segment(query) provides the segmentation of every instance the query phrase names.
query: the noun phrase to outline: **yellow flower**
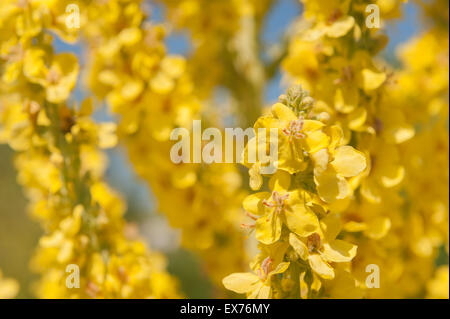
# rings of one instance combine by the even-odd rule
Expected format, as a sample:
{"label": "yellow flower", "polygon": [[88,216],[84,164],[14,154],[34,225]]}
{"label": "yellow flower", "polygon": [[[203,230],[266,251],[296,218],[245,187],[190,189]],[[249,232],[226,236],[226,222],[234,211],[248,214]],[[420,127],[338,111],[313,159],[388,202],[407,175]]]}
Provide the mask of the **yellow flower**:
{"label": "yellow flower", "polygon": [[[262,138],[258,133],[258,128],[263,128],[267,131],[274,129],[278,129],[278,169],[284,170],[292,174],[306,169],[307,163],[304,158],[306,153],[313,153],[320,149],[328,146],[329,139],[327,135],[321,130],[325,125],[320,121],[304,119],[303,116],[298,117],[290,107],[280,103],[276,103],[272,108],[272,115],[260,117],[257,121],[254,127],[256,134],[253,141],[249,141],[245,153],[244,164],[250,155],[257,152],[258,147],[263,147],[266,145],[261,145]],[[268,144],[271,139],[276,137],[271,135]]]}
{"label": "yellow flower", "polygon": [[369,201],[373,203],[380,203],[383,198],[383,193],[398,185],[403,181],[405,174],[405,169],[399,160],[399,153],[395,146],[385,143],[380,140],[376,140],[370,148],[371,149],[367,171],[369,175],[363,179],[361,185],[361,194]]}
{"label": "yellow flower", "polygon": [[352,191],[352,187],[347,178],[355,177],[363,172],[366,168],[366,158],[363,153],[356,150],[352,147],[347,145],[342,145],[333,150],[327,149],[323,149],[313,154],[312,158],[315,163],[314,172],[314,177],[317,187],[317,191],[321,199],[329,203],[344,199],[351,195]]}
{"label": "yellow flower", "polygon": [[317,217],[306,204],[305,198],[301,191],[288,191],[290,184],[290,175],[283,171],[279,171],[270,179],[269,184],[272,193],[262,192],[250,195],[244,200],[243,206],[246,211],[257,216],[255,226],[256,238],[261,242],[265,244],[272,244],[280,239],[283,223],[287,228],[301,236],[307,236],[317,231],[319,226]]}
{"label": "yellow flower", "polygon": [[341,230],[341,224],[338,216],[334,214],[328,216],[321,220],[321,229],[308,236],[301,236],[301,238],[292,233],[289,236],[289,242],[301,259],[308,262],[311,268],[316,274],[325,279],[332,279],[336,276],[334,270],[330,263],[339,263],[351,261],[356,256],[357,246],[342,240],[336,239]]}
{"label": "yellow flower", "polygon": [[256,274],[252,273],[235,273],[228,276],[223,279],[223,285],[228,289],[240,294],[245,293],[247,294],[247,298],[252,299],[268,299],[272,298],[272,294],[271,281],[273,276],[275,275],[284,273],[289,267],[290,263],[288,262],[282,262],[274,267],[272,257],[266,257],[261,264]]}
{"label": "yellow flower", "polygon": [[333,38],[337,38],[342,37],[348,33],[352,29],[355,24],[355,20],[353,16],[347,15],[351,1],[340,1],[334,0],[330,1],[316,0],[318,1],[310,0],[301,0],[305,5],[305,17],[312,19],[317,23],[310,29],[305,32],[305,37],[308,39],[317,39],[324,35]]}
{"label": "yellow flower", "polygon": [[60,103],[66,100],[69,96],[76,82],[78,74],[78,63],[75,55],[67,53],[63,53],[55,55],[50,63],[49,67],[46,66],[47,61],[45,61],[46,52],[42,49],[36,48],[31,48],[25,53],[23,74],[33,83],[41,84],[45,88],[46,98],[49,102],[56,103]]}

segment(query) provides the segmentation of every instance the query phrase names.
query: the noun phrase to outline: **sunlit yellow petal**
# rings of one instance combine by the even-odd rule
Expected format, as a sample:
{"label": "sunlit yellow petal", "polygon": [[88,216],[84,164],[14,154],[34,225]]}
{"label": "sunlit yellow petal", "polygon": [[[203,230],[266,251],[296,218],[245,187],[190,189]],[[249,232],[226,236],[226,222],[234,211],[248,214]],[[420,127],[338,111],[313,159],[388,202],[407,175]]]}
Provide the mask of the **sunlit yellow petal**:
{"label": "sunlit yellow petal", "polygon": [[333,279],[335,274],[333,269],[329,264],[324,261],[320,255],[316,254],[313,254],[309,255],[308,260],[309,264],[315,273],[316,273],[321,277],[325,279]]}
{"label": "sunlit yellow petal", "polygon": [[337,148],[335,153],[334,160],[331,164],[332,164],[338,173],[345,177],[350,177],[355,176],[362,172],[366,167],[366,159],[364,154],[356,150],[350,146],[342,146]]}
{"label": "sunlit yellow petal", "polygon": [[355,257],[357,250],[357,246],[347,242],[340,240],[335,240],[324,244],[323,256],[330,262],[346,262],[351,261]]}
{"label": "sunlit yellow petal", "polygon": [[309,255],[308,249],[307,247],[295,234],[291,233],[290,233],[289,237],[289,241],[290,245],[294,248],[295,252],[300,256],[300,258],[306,261]]}
{"label": "sunlit yellow petal", "polygon": [[254,284],[259,281],[259,277],[254,274],[250,273],[234,273],[224,278],[222,282],[225,287],[226,288],[233,291],[237,293],[245,293],[249,292]]}
{"label": "sunlit yellow petal", "polygon": [[264,199],[268,199],[270,197],[270,193],[266,192],[261,192],[253,194],[252,194],[246,197],[243,202],[243,206],[245,210],[253,214],[260,215],[264,213],[264,207],[262,202]]}

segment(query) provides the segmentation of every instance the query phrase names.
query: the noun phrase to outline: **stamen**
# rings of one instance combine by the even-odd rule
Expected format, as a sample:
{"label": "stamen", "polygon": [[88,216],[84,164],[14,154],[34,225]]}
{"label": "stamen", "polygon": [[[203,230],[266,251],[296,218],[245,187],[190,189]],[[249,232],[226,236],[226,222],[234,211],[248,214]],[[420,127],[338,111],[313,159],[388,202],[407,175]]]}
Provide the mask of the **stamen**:
{"label": "stamen", "polygon": [[263,276],[263,280],[267,279],[267,277],[271,270],[273,262],[273,260],[270,256],[266,258],[265,258],[261,264],[261,268],[259,273]]}
{"label": "stamen", "polygon": [[247,211],[245,211],[246,216],[247,216],[253,220],[256,221],[258,218],[254,216]]}
{"label": "stamen", "polygon": [[255,228],[255,224],[249,224],[241,223],[241,228],[248,230],[252,230],[250,229]]}
{"label": "stamen", "polygon": [[59,82],[60,78],[60,74],[56,70],[52,69],[51,68],[47,75],[47,81],[51,84],[55,84]]}
{"label": "stamen", "polygon": [[271,270],[273,262],[272,258],[270,256],[266,258],[265,258],[261,264],[260,268],[257,270],[257,274],[259,278],[263,281],[265,281],[267,278]]}
{"label": "stamen", "polygon": [[248,239],[252,233],[256,228],[256,224],[248,224],[242,223],[240,226],[246,233],[244,237],[246,239]]}
{"label": "stamen", "polygon": [[281,195],[276,191],[275,190],[272,194],[272,201],[264,200],[263,203],[266,206],[271,208],[275,208],[275,213],[279,213],[283,210],[285,202],[289,197],[289,194]]}
{"label": "stamen", "polygon": [[307,243],[308,251],[311,253],[320,249],[321,245],[321,239],[319,235],[320,234],[314,233],[307,237]]}
{"label": "stamen", "polygon": [[289,123],[288,127],[283,129],[282,132],[289,137],[289,140],[292,140],[293,138],[298,139],[304,138],[307,136],[302,132],[304,125],[304,118],[300,116],[298,120],[293,120]]}
{"label": "stamen", "polygon": [[268,200],[263,200],[263,205],[267,206],[268,207],[274,207],[274,206],[273,202],[269,202]]}

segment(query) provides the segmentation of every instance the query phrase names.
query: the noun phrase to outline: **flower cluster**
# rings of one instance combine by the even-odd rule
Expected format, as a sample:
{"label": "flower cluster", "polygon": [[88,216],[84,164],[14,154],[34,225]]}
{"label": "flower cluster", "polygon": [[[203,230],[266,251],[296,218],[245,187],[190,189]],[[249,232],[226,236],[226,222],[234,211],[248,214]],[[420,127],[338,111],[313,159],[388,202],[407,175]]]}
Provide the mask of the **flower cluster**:
{"label": "flower cluster", "polygon": [[[255,132],[260,128],[276,128],[279,134],[269,136],[268,141],[261,145],[267,136],[262,137],[257,134],[254,141],[250,141],[244,153],[244,164],[251,167],[251,184],[255,190],[263,186],[263,177],[259,172],[264,163],[249,164],[246,160],[251,153],[271,143],[273,138],[278,139],[278,171],[269,176],[268,185],[269,191],[255,193],[246,197],[242,205],[254,223],[248,226],[253,229],[262,251],[251,265],[257,275],[250,273],[231,274],[222,281],[227,288],[239,293],[246,292],[249,297],[267,298],[272,296],[278,298],[307,297],[317,293],[321,287],[321,279],[332,280],[339,276],[342,270],[337,265],[348,263],[355,257],[357,249],[356,245],[338,238],[343,226],[338,213],[352,196],[359,183],[359,177],[365,172],[367,160],[365,155],[351,146],[344,144],[344,135],[341,128],[336,125],[329,126],[318,120],[311,118],[309,110],[314,104],[301,88],[296,87],[288,91],[287,95],[280,98],[281,102],[274,105],[270,114],[261,117],[255,124]],[[314,287],[308,287],[307,282],[314,283]]]}
{"label": "flower cluster", "polygon": [[[90,118],[93,110],[92,102],[88,99],[77,105],[68,101],[76,82],[79,68],[77,58],[72,54],[55,52],[52,47],[52,32],[61,35],[62,39],[71,38],[64,26],[66,1],[43,3],[39,1],[7,1],[1,10],[0,21],[0,34],[8,38],[0,38],[1,56],[1,96],[0,105],[1,141],[9,144],[17,153],[15,161],[18,172],[18,182],[23,185],[30,202],[30,211],[42,224],[44,233],[31,266],[43,275],[36,289],[37,295],[44,298],[171,298],[179,296],[176,280],[165,271],[165,258],[159,254],[149,251],[145,244],[135,235],[127,233],[124,219],[125,205],[120,197],[104,182],[103,177],[106,161],[101,149],[113,147],[117,141],[114,123],[97,124]],[[72,278],[67,271],[69,264],[77,269]]]}
{"label": "flower cluster", "polygon": [[[250,297],[275,298],[308,297],[409,297],[423,294],[427,283],[432,277],[439,251],[448,250],[448,127],[448,44],[448,28],[442,25],[412,43],[401,55],[403,70],[396,71],[375,58],[387,42],[387,37],[377,29],[368,28],[364,10],[371,1],[303,1],[305,12],[296,26],[297,33],[292,37],[287,55],[282,64],[288,79],[303,86],[310,92],[314,102],[299,88],[293,88],[272,107],[272,114],[259,118],[254,127],[275,127],[279,129],[278,139],[279,151],[278,173],[269,179],[269,191],[250,195],[244,202],[244,208],[256,222],[253,226],[261,251],[250,266],[258,274],[232,274],[223,280],[227,288]],[[384,19],[399,17],[402,1],[376,1]],[[366,286],[366,267],[371,264],[379,265],[381,281],[379,290]],[[249,166],[250,170],[250,186],[255,189],[261,187],[264,179],[258,173],[261,163]],[[435,279],[428,284],[430,295],[445,295],[445,281],[438,285]],[[258,143],[251,143],[246,152],[257,152]],[[439,13],[433,6],[426,6],[427,12]],[[432,21],[446,21],[442,13]],[[435,275],[445,279],[443,267]],[[442,1],[436,1],[434,6],[443,7]]]}
{"label": "flower cluster", "polygon": [[[3,0],[0,10],[0,140],[16,152],[17,179],[29,200],[29,211],[41,224],[44,232],[30,266],[42,275],[35,290],[37,296],[47,298],[181,298],[177,280],[167,273],[165,256],[151,250],[125,220],[126,203],[105,181],[107,158],[104,151],[121,143],[137,176],[147,183],[155,198],[157,210],[166,216],[171,227],[180,230],[182,247],[195,252],[215,286],[252,298],[448,298],[449,210],[449,139],[448,118],[449,79],[448,0],[415,1],[423,14],[424,30],[400,48],[395,67],[383,60],[382,53],[389,40],[384,31],[387,23],[401,17],[405,0],[299,0],[304,11],[273,48],[262,37],[267,17],[276,0],[154,0],[165,7],[167,23],[155,25],[142,0],[77,0],[75,18],[67,9],[73,1]],[[242,167],[232,164],[176,163],[171,160],[172,134],[179,127],[192,134],[194,119],[222,129],[228,121],[254,127],[256,135],[249,140],[241,156]],[[187,31],[193,43],[187,56],[170,54],[164,44],[171,30]],[[270,109],[262,111],[267,86],[280,69],[289,88]],[[86,49],[86,72],[82,72],[76,55],[55,50],[55,39]],[[14,280],[3,278],[0,271],[0,299],[17,296],[18,285]],[[115,119],[104,123],[93,120],[96,108],[104,104]],[[92,97],[84,98],[74,92],[83,74]],[[190,155],[204,149],[191,134]],[[368,280],[368,269],[378,269],[376,286]],[[215,289],[217,296],[230,296],[227,290]],[[265,161],[276,144],[275,159]],[[377,9],[371,22],[370,8]],[[241,227],[249,233],[247,242]],[[265,169],[275,164],[276,171]]]}
{"label": "flower cluster", "polygon": [[[158,210],[166,215],[171,226],[181,230],[183,246],[199,254],[204,261],[204,265],[213,280],[219,282],[228,272],[243,269],[246,259],[241,230],[238,222],[241,217],[240,203],[242,199],[241,178],[236,167],[230,164],[174,164],[170,158],[170,150],[174,142],[170,140],[171,131],[177,127],[190,128],[193,119],[200,119],[206,110],[194,91],[194,86],[186,69],[186,61],[180,56],[166,54],[163,41],[165,32],[162,26],[152,25],[144,21],[144,14],[138,5],[139,1],[112,1],[102,4],[88,6],[88,20],[93,21],[85,26],[91,59],[91,71],[89,75],[89,86],[100,99],[105,99],[111,111],[119,116],[119,138],[126,148],[133,166],[138,175],[149,184],[158,204]],[[112,28],[116,33],[110,34]]]}

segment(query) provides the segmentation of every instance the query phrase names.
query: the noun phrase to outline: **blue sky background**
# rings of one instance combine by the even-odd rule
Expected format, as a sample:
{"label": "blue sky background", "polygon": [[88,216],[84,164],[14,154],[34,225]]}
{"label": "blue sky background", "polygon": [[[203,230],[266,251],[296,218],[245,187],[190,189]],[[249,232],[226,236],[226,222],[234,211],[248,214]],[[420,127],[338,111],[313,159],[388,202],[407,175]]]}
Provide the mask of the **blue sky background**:
{"label": "blue sky background", "polygon": [[[266,43],[276,43],[285,30],[301,12],[301,7],[298,0],[280,0],[276,6],[270,12],[264,29],[263,38]],[[400,20],[392,23],[388,25],[387,31],[390,41],[385,54],[392,57],[396,48],[399,44],[404,42],[419,31],[420,25],[417,7],[411,2],[404,5],[404,17]],[[190,49],[188,33],[182,32],[175,32],[166,39],[167,46],[170,53],[175,54],[187,55]],[[71,51],[77,55],[81,64],[84,64],[83,51],[82,46],[77,44],[73,45],[68,44],[61,41],[55,36],[55,46],[57,51]],[[269,85],[266,97],[267,101],[274,101],[282,93],[283,89],[280,85],[281,76],[279,75]],[[162,6],[158,5],[153,7],[152,21],[161,22],[164,20],[164,10]],[[84,95],[80,86],[75,94],[78,100]]]}
{"label": "blue sky background", "polygon": [[[298,0],[280,0],[276,6],[272,10],[269,14],[264,31],[263,38],[266,43],[276,43],[283,34],[285,29],[301,14],[301,7]],[[390,41],[385,53],[391,57],[394,53],[395,49],[397,45],[406,41],[412,36],[418,32],[419,28],[419,20],[417,7],[412,2],[405,5],[404,17],[400,20],[388,25],[387,31]],[[189,40],[185,33],[175,33],[168,37],[166,42],[170,52],[184,55],[189,52]],[[273,101],[277,99],[279,95],[283,93],[284,88],[280,86],[281,75],[279,74],[268,86],[266,97],[266,101]],[[164,10],[159,6],[154,9],[154,18],[158,21],[163,21]]]}

